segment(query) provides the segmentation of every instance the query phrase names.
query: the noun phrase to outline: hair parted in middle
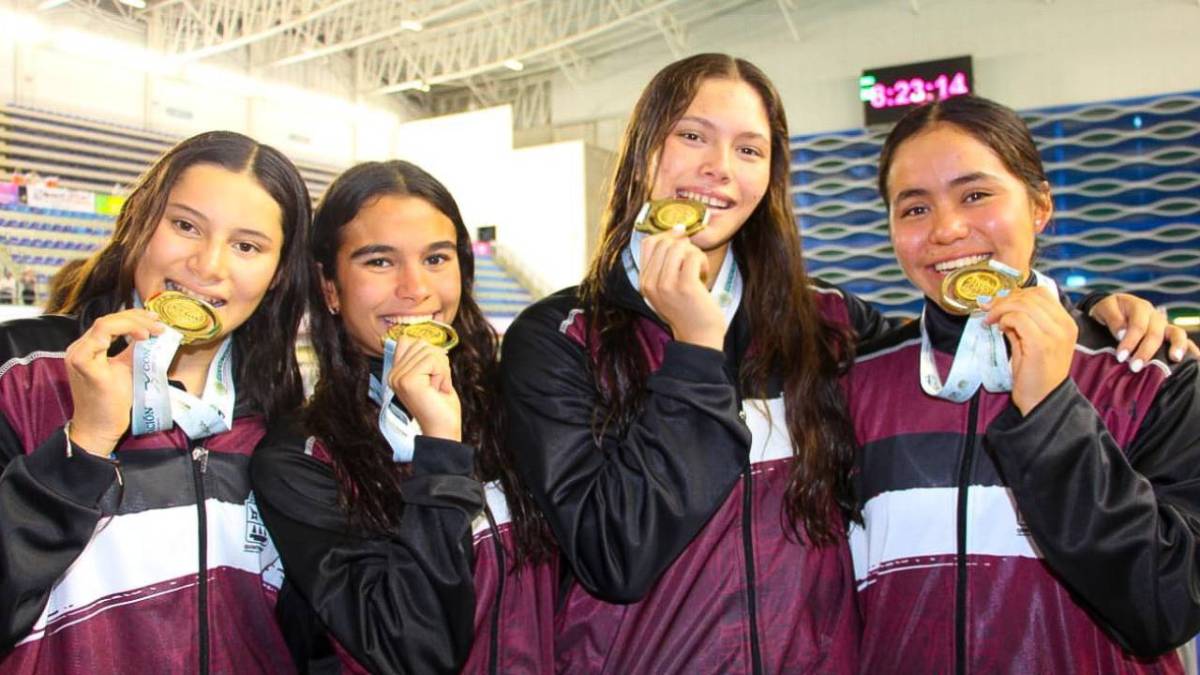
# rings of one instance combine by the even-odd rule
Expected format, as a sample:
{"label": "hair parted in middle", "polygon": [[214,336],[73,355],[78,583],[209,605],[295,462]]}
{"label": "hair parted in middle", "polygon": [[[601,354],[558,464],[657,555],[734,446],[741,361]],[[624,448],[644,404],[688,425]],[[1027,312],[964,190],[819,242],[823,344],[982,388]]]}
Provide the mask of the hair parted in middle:
{"label": "hair parted in middle", "polygon": [[516,480],[512,457],[503,446],[503,418],[498,396],[497,334],[473,298],[475,260],[471,240],[455,199],[442,183],[412,162],[396,161],[360,163],[338,176],[324,195],[313,220],[312,251],[316,268],[309,294],[311,336],[317,352],[320,374],[304,417],[309,431],[324,443],[332,457],[339,484],[339,494],[353,524],[366,529],[382,531],[395,523],[403,504],[399,486],[406,473],[395,466],[369,399],[369,360],[348,336],[343,318],[328,311],[320,280],[336,278],[338,252],[345,227],[371,202],[383,196],[410,196],[425,200],[453,223],[461,283],[459,306],[452,324],[460,337],[460,344],[450,354],[452,380],[462,406],[463,442],[477,447],[476,472],[481,480],[500,480],[512,508],[519,559],[539,559],[550,550],[540,533],[540,516]]}
{"label": "hair parted in middle", "polygon": [[819,311],[803,263],[800,239],[789,193],[790,154],[787,121],[780,96],[766,75],[751,62],[723,54],[699,54],[671,63],[656,74],[640,96],[623,137],[602,222],[601,241],[579,293],[589,320],[595,384],[603,406],[592,423],[597,437],[609,426],[627,430],[644,396],[649,366],[636,346],[634,314],[616,304],[610,277],[621,270],[620,256],[630,239],[636,215],[650,196],[658,160],[667,137],[707,79],[743,81],[760,96],[770,129],[770,177],[765,195],[733,238],[731,250],[745,279],[742,311],[748,316],[752,343],[738,373],[741,385],[750,395],[765,396],[771,374],[782,374],[788,428],[792,439],[794,456],[788,490],[787,509],[791,524],[803,523],[809,539],[816,544],[832,543],[840,535],[831,516],[836,508],[852,509],[848,475],[853,461],[854,439],[837,379],[852,359],[853,345],[849,331],[826,320]]}
{"label": "hair parted in middle", "polygon": [[87,326],[98,317],[128,307],[134,288],[134,272],[165,212],[170,193],[187,169],[197,165],[208,165],[251,176],[281,209],[283,241],[279,262],[269,289],[252,316],[232,334],[237,348],[238,400],[248,400],[270,418],[294,411],[303,402],[303,385],[293,346],[303,314],[303,298],[309,284],[308,239],[312,206],[307,187],[293,163],[277,150],[236,132],[211,131],[188,138],[170,149],[140,177],[118,215],[111,241],[63,281],[72,286],[58,311],[79,315]]}

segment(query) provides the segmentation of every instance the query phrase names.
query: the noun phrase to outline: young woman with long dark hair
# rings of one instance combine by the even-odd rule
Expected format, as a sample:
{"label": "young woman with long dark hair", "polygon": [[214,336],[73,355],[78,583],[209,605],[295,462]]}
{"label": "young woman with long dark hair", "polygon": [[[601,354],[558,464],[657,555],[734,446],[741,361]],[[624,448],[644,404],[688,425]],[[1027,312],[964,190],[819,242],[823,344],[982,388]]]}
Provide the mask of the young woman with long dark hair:
{"label": "young woman with long dark hair", "polygon": [[[472,672],[547,671],[551,663],[549,631],[555,575],[549,552],[521,518],[510,519],[508,512],[523,513],[513,477],[503,449],[496,372],[497,336],[473,299],[474,257],[469,237],[454,198],[441,183],[412,163],[394,161],[362,163],[335,179],[315,213],[312,253],[320,282],[310,294],[310,335],[320,363],[320,376],[297,432],[266,441],[255,457],[253,473],[260,505],[288,572],[288,583],[319,617],[315,640],[302,625],[290,633],[299,660],[312,660],[327,630],[347,665],[377,672],[454,672],[465,665]],[[384,336],[394,324],[430,319],[453,326],[461,342],[448,352],[409,337],[398,338],[386,377]],[[412,419],[419,425],[407,443],[381,432],[380,411],[390,389],[399,405],[389,419]],[[477,517],[485,495],[476,477],[486,480],[487,515]]]}
{"label": "young woman with long dark hair", "polygon": [[[139,181],[119,215],[112,240],[76,273],[62,313],[0,324],[0,653],[4,672],[288,672],[293,670],[272,612],[282,575],[251,496],[248,461],[266,426],[302,402],[302,385],[292,346],[308,284],[307,243],[309,196],[298,171],[283,155],[240,134],[214,131],[185,140],[165,154]],[[159,317],[139,305],[164,290],[207,302],[222,327],[207,339],[160,352],[170,339]],[[141,353],[163,359],[156,369]],[[165,408],[152,408],[152,393]]]}

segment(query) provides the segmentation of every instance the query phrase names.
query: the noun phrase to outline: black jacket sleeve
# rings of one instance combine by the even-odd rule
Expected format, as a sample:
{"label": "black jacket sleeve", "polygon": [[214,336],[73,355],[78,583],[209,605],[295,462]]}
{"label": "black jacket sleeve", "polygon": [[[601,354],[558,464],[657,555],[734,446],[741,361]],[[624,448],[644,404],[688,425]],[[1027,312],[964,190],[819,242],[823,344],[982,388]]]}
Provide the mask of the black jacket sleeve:
{"label": "black jacket sleeve", "polygon": [[1041,553],[1063,582],[1089,605],[1123,647],[1143,656],[1157,655],[1186,642],[1200,631],[1200,385],[1196,360],[1183,364],[1164,382],[1130,446],[1123,451],[1114,441],[1093,406],[1068,379],[1024,418],[1012,403],[990,426],[985,440]]}
{"label": "black jacket sleeve", "polygon": [[469,446],[418,435],[411,474],[401,485],[405,506],[397,527],[384,534],[366,534],[349,528],[347,515],[338,502],[337,483],[331,466],[302,452],[305,440],[296,433],[272,433],[258,446],[250,466],[255,495],[265,522],[282,559],[287,582],[298,590],[337,640],[363,665],[378,673],[454,673],[465,662],[473,636],[474,590],[471,568],[470,523],[482,504],[481,484],[471,478],[473,451]]}
{"label": "black jacket sleeve", "polygon": [[534,305],[513,322],[503,342],[502,373],[510,445],[521,477],[548,521],[560,547],[578,580],[588,591],[609,602],[629,603],[641,599],[727,497],[749,459],[750,433],[740,415],[738,395],[721,351],[669,341],[660,369],[648,378],[641,410],[627,430],[606,429],[598,439],[593,432],[593,415],[602,413],[583,348],[558,330],[563,316],[544,305]]}
{"label": "black jacket sleeve", "polygon": [[87,545],[101,516],[99,501],[116,480],[115,464],[78,448],[68,458],[64,433],[59,430],[46,439],[29,455],[25,455],[19,439],[7,419],[0,415],[0,460],[3,472],[0,476],[0,632],[0,654],[7,651],[30,632],[44,608],[53,585],[66,571]]}
{"label": "black jacket sleeve", "polygon": [[856,341],[861,344],[879,337],[904,324],[906,319],[885,316],[873,305],[865,301],[841,287],[833,286],[821,281],[818,286],[837,289],[843,297],[851,326],[855,332]]}

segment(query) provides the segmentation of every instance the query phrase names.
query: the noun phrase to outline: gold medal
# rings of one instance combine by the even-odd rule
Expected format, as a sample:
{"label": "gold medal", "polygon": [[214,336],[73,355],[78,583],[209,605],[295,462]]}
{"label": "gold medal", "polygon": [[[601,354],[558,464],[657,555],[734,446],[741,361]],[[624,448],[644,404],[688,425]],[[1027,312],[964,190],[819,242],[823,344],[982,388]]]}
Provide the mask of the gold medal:
{"label": "gold medal", "polygon": [[202,343],[214,339],[221,332],[221,323],[212,306],[207,303],[176,291],[162,291],[145,301],[145,308],[158,314],[161,321],[183,335],[182,344]]}
{"label": "gold medal", "polygon": [[1004,290],[1010,291],[1018,287],[1019,278],[1014,269],[993,265],[988,261],[956,270],[945,277],[941,287],[944,304],[949,311],[963,315],[979,310],[978,296],[989,296],[994,299]]}
{"label": "gold medal", "polygon": [[643,210],[635,224],[635,229],[652,234],[668,231],[678,226],[683,226],[689,237],[707,226],[708,214],[705,205],[696,200],[677,198],[651,200]]}
{"label": "gold medal", "polygon": [[388,330],[384,339],[398,340],[402,335],[422,340],[436,347],[449,351],[459,343],[459,339],[455,330],[449,325],[434,320],[426,320],[413,323],[398,323],[391,326]]}

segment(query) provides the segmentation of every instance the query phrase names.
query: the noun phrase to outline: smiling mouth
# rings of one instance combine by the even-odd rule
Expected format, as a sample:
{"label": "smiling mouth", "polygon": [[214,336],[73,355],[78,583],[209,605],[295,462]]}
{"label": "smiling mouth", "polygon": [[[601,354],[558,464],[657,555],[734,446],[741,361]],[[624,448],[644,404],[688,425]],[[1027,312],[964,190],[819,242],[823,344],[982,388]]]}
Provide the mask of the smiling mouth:
{"label": "smiling mouth", "polygon": [[934,264],[933,268],[936,272],[945,274],[961,268],[985,262],[991,258],[993,254],[977,254],[940,262]]}
{"label": "smiling mouth", "polygon": [[203,295],[185,287],[170,279],[164,280],[164,287],[166,290],[178,292],[194,299],[199,300],[208,304],[215,308],[223,307],[226,303],[225,300],[212,296]]}
{"label": "smiling mouth", "polygon": [[676,191],[676,196],[680,198],[693,200],[704,204],[706,207],[716,209],[727,209],[733,207],[736,202],[720,197],[681,189]]}
{"label": "smiling mouth", "polygon": [[399,324],[414,324],[434,320],[436,312],[428,314],[394,315],[384,316],[380,318],[389,326]]}

